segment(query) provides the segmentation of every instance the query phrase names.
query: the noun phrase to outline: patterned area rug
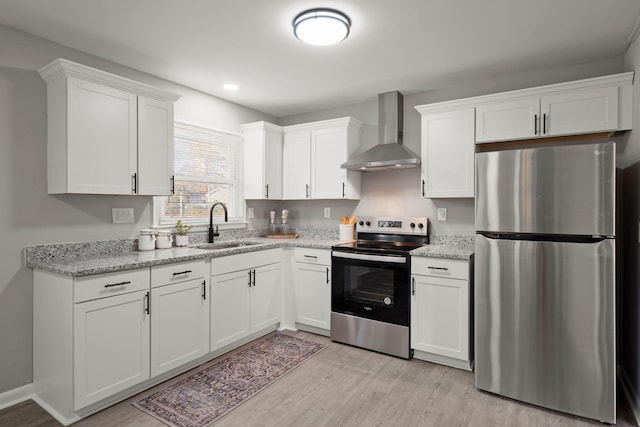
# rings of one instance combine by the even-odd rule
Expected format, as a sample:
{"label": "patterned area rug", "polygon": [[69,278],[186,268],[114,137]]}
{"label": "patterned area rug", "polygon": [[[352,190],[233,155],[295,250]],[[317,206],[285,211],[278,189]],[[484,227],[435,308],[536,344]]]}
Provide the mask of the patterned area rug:
{"label": "patterned area rug", "polygon": [[201,427],[209,425],[235,408],[324,348],[325,345],[279,333],[275,333],[236,353],[207,367],[132,404],[170,426],[181,427]]}

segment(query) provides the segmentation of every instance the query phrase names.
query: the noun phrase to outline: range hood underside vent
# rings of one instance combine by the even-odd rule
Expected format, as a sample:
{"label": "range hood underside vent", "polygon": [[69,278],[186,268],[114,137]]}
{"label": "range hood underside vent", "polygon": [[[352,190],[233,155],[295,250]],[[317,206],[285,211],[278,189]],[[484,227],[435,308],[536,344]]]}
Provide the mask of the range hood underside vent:
{"label": "range hood underside vent", "polygon": [[378,170],[420,167],[420,161],[419,156],[401,144],[393,143],[387,144],[379,144],[364,152],[354,157],[341,165],[342,168],[354,170]]}

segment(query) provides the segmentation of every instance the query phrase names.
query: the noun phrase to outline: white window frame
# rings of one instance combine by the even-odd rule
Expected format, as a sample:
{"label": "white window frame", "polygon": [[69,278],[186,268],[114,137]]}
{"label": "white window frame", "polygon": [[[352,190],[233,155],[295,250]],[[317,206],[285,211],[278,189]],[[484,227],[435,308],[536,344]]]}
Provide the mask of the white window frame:
{"label": "white window frame", "polygon": [[[235,182],[240,192],[239,197],[242,215],[240,220],[225,223],[215,222],[220,230],[239,229],[247,229],[246,210],[246,203],[243,192],[244,185],[243,180],[243,166],[244,164],[243,157],[244,156],[242,134],[229,131],[202,126],[190,122],[179,120],[175,120],[174,125],[174,138],[185,138],[205,142],[213,140],[220,140],[224,143],[229,143],[224,139],[237,140],[238,148],[238,167],[236,171],[238,179]],[[168,196],[157,196],[153,198],[152,221],[152,228],[157,229],[174,229],[176,224],[161,223],[161,214],[163,207],[163,200]],[[186,221],[186,223],[193,225],[192,231],[207,231],[209,226],[209,219],[199,221]],[[187,178],[173,175],[176,180]],[[228,182],[230,181],[219,180],[215,182]]]}

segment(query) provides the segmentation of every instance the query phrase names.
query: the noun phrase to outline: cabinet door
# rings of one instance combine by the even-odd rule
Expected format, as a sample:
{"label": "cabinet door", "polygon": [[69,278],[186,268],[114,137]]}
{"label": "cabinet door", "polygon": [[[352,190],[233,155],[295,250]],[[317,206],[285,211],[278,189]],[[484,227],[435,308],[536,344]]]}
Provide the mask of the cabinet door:
{"label": "cabinet door", "polygon": [[74,410],[82,408],[150,378],[150,321],[146,309],[148,305],[148,291],[140,291],[76,304],[74,308]]}
{"label": "cabinet door", "polygon": [[68,86],[68,103],[67,188],[70,193],[105,194],[133,194],[133,175],[137,170],[137,95],[95,83],[69,77]]}
{"label": "cabinet door", "polygon": [[153,326],[151,333],[151,375],[155,376],[209,353],[209,301],[207,297],[206,283],[204,279],[196,279],[180,283],[153,288],[151,292],[151,321]]}
{"label": "cabinet door", "polygon": [[331,294],[330,271],[330,266],[296,262],[295,271],[295,300],[297,316],[296,317],[296,322],[326,330],[330,330]]}
{"label": "cabinet door", "polygon": [[282,199],[283,193],[282,185],[283,177],[283,149],[282,134],[266,130],[265,135],[264,164],[264,173],[266,190],[265,195],[265,199]]}
{"label": "cabinet door", "polygon": [[500,102],[496,102],[485,104],[481,104],[476,107],[476,133],[475,138],[477,143],[532,138],[540,136],[541,124],[539,112],[540,110],[540,99],[538,96]]}
{"label": "cabinet door", "polygon": [[311,175],[311,132],[300,132],[302,133],[285,134],[284,138],[283,155],[283,199],[287,200],[298,199],[307,199],[311,197],[310,179]]}
{"label": "cabinet door", "polygon": [[211,277],[211,301],[210,350],[214,351],[249,335],[250,331],[251,299],[251,281],[250,270],[243,270]]}
{"label": "cabinet door", "polygon": [[464,197],[474,197],[475,111],[472,107],[471,109],[422,116],[421,142],[422,160],[422,196],[427,198]]}
{"label": "cabinet door", "polygon": [[618,87],[599,87],[590,89],[579,90],[549,95],[541,97],[541,111],[544,122],[542,130],[544,135],[554,136],[561,135],[577,134],[616,130],[618,126]]}
{"label": "cabinet door", "polygon": [[312,131],[311,156],[312,161],[311,168],[311,194],[313,199],[338,199],[346,197],[347,175],[347,171],[339,166],[347,160],[347,137],[346,128],[332,128]]}
{"label": "cabinet door", "polygon": [[171,195],[171,179],[174,167],[173,160],[173,103],[139,96],[138,101],[138,183],[137,193],[143,195]]}
{"label": "cabinet door", "polygon": [[461,360],[469,360],[469,289],[467,280],[450,279],[415,275],[412,278],[415,291],[411,303],[411,348],[418,350]]}
{"label": "cabinet door", "polygon": [[281,306],[280,287],[280,277],[279,273],[280,265],[279,263],[254,268],[253,285],[251,295],[251,332],[255,332],[280,322],[280,310]]}

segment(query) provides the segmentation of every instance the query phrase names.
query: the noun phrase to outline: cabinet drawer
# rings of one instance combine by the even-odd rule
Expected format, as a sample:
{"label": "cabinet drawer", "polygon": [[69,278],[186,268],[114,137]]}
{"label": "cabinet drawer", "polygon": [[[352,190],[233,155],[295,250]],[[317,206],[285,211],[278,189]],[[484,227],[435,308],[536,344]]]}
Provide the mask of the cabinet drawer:
{"label": "cabinet drawer", "polygon": [[275,263],[280,263],[282,256],[282,248],[277,248],[231,255],[211,259],[211,275],[213,276],[247,269]]}
{"label": "cabinet drawer", "polygon": [[296,262],[297,262],[326,265],[331,265],[331,251],[322,249],[300,248],[294,248],[294,258]]}
{"label": "cabinet drawer", "polygon": [[420,257],[413,256],[411,262],[411,274],[424,275],[428,276],[454,278],[455,279],[469,280],[469,262],[465,260],[456,260],[436,258]]}
{"label": "cabinet drawer", "polygon": [[207,260],[201,259],[203,260],[188,261],[157,266],[151,268],[151,286],[156,287],[206,277],[210,276]]}
{"label": "cabinet drawer", "polygon": [[145,269],[132,270],[81,277],[74,279],[74,301],[75,303],[138,291],[148,289],[150,285],[150,272],[148,268]]}

